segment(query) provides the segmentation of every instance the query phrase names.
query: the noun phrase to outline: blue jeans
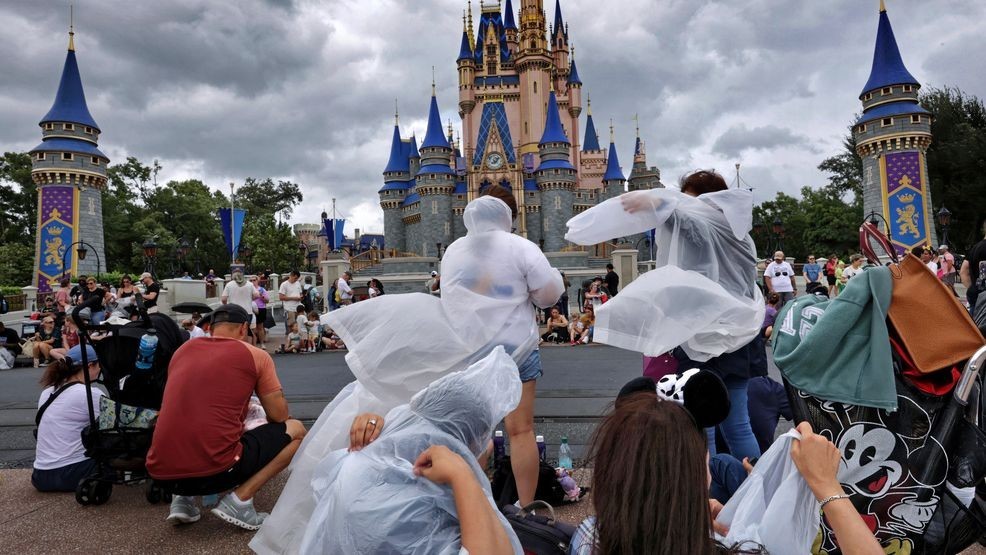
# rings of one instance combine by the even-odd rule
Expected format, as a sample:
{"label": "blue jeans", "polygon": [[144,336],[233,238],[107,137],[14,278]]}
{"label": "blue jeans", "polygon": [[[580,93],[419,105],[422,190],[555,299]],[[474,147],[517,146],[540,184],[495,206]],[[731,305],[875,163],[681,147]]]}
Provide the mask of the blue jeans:
{"label": "blue jeans", "polygon": [[[760,449],[750,423],[748,408],[748,397],[747,393],[748,379],[729,375],[724,380],[730,400],[730,410],[725,420],[719,424],[719,428],[730,450],[730,454],[739,460],[748,457],[752,459],[761,455]],[[716,455],[715,440],[715,428],[707,428],[710,455]]]}
{"label": "blue jeans", "polygon": [[523,363],[519,367],[520,381],[525,382],[536,380],[543,375],[539,350],[535,349]]}
{"label": "blue jeans", "polygon": [[712,480],[710,486],[710,497],[718,500],[721,504],[726,504],[748,475],[740,461],[730,455],[719,454],[710,456],[709,465]]}

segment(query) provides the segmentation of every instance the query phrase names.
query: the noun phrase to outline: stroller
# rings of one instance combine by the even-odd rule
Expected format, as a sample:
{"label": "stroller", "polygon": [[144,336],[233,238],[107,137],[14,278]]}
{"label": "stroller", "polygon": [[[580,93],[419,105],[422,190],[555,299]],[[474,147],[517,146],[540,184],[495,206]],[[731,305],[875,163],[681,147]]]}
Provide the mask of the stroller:
{"label": "stroller", "polygon": [[[166,315],[148,314],[138,296],[137,311],[139,319],[125,325],[89,324],[79,314],[86,306],[78,306],[71,315],[78,327],[80,345],[91,344],[97,353],[101,367],[100,383],[105,387],[114,414],[96,414],[92,405],[92,385],[88,373],[84,373],[90,422],[81,434],[86,455],[98,463],[93,474],[80,481],[76,489],[76,501],[82,505],[101,505],[109,499],[114,484],[127,485],[150,480],[145,497],[151,504],[170,500],[170,496],[150,479],[143,463],[151,444],[153,426],[134,425],[142,415],[154,414],[161,407],[168,368],[173,354],[188,338],[188,334]],[[158,342],[151,369],[147,371],[138,371],[136,363],[141,337],[152,327],[156,331]],[[83,347],[83,366],[88,363]]]}

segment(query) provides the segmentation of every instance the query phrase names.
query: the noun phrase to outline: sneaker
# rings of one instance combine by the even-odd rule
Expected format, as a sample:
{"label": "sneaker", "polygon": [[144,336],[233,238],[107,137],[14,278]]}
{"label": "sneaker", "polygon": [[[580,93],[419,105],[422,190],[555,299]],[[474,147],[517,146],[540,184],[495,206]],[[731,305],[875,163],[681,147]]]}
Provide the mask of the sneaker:
{"label": "sneaker", "polygon": [[193,497],[179,496],[175,494],[170,506],[170,514],[165,520],[175,526],[197,522],[201,517],[201,512],[195,505]]}
{"label": "sneaker", "polygon": [[259,513],[255,510],[252,500],[242,505],[232,498],[234,494],[230,493],[223,498],[216,507],[211,510],[212,514],[233,525],[252,531],[257,531],[268,515],[267,513]]}

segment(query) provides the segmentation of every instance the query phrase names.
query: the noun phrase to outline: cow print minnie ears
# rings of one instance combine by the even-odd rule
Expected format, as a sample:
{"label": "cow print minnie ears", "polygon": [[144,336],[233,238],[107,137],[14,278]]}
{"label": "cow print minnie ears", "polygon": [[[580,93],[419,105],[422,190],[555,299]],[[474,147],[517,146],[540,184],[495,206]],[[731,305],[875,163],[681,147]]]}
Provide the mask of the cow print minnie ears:
{"label": "cow print minnie ears", "polygon": [[716,426],[724,420],[730,411],[730,402],[725,385],[719,376],[707,370],[691,369],[682,373],[665,375],[656,384],[657,395],[662,398],[682,405],[692,415],[698,426],[703,428]]}

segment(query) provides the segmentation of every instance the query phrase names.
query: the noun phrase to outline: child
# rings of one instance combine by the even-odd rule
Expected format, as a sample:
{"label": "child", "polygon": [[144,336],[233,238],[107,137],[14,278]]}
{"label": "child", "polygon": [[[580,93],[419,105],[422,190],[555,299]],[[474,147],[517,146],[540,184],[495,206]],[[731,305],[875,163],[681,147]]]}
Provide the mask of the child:
{"label": "child", "polygon": [[308,318],[303,305],[299,305],[296,318],[297,330],[294,331],[299,332],[300,339],[299,352],[308,352],[309,346],[309,336],[308,332],[309,326]]}
{"label": "child", "polygon": [[299,332],[299,326],[297,322],[291,325],[289,334],[287,338],[287,344],[285,350],[285,352],[297,353],[302,352],[302,336]]}
{"label": "child", "polygon": [[319,334],[320,328],[318,313],[312,310],[308,315],[306,324],[308,337],[309,352],[315,352],[318,350],[320,333]]}
{"label": "child", "polygon": [[845,263],[840,260],[837,264],[836,274],[837,285],[836,296],[842,292],[845,287],[847,281],[844,277],[844,271],[846,267]]}

